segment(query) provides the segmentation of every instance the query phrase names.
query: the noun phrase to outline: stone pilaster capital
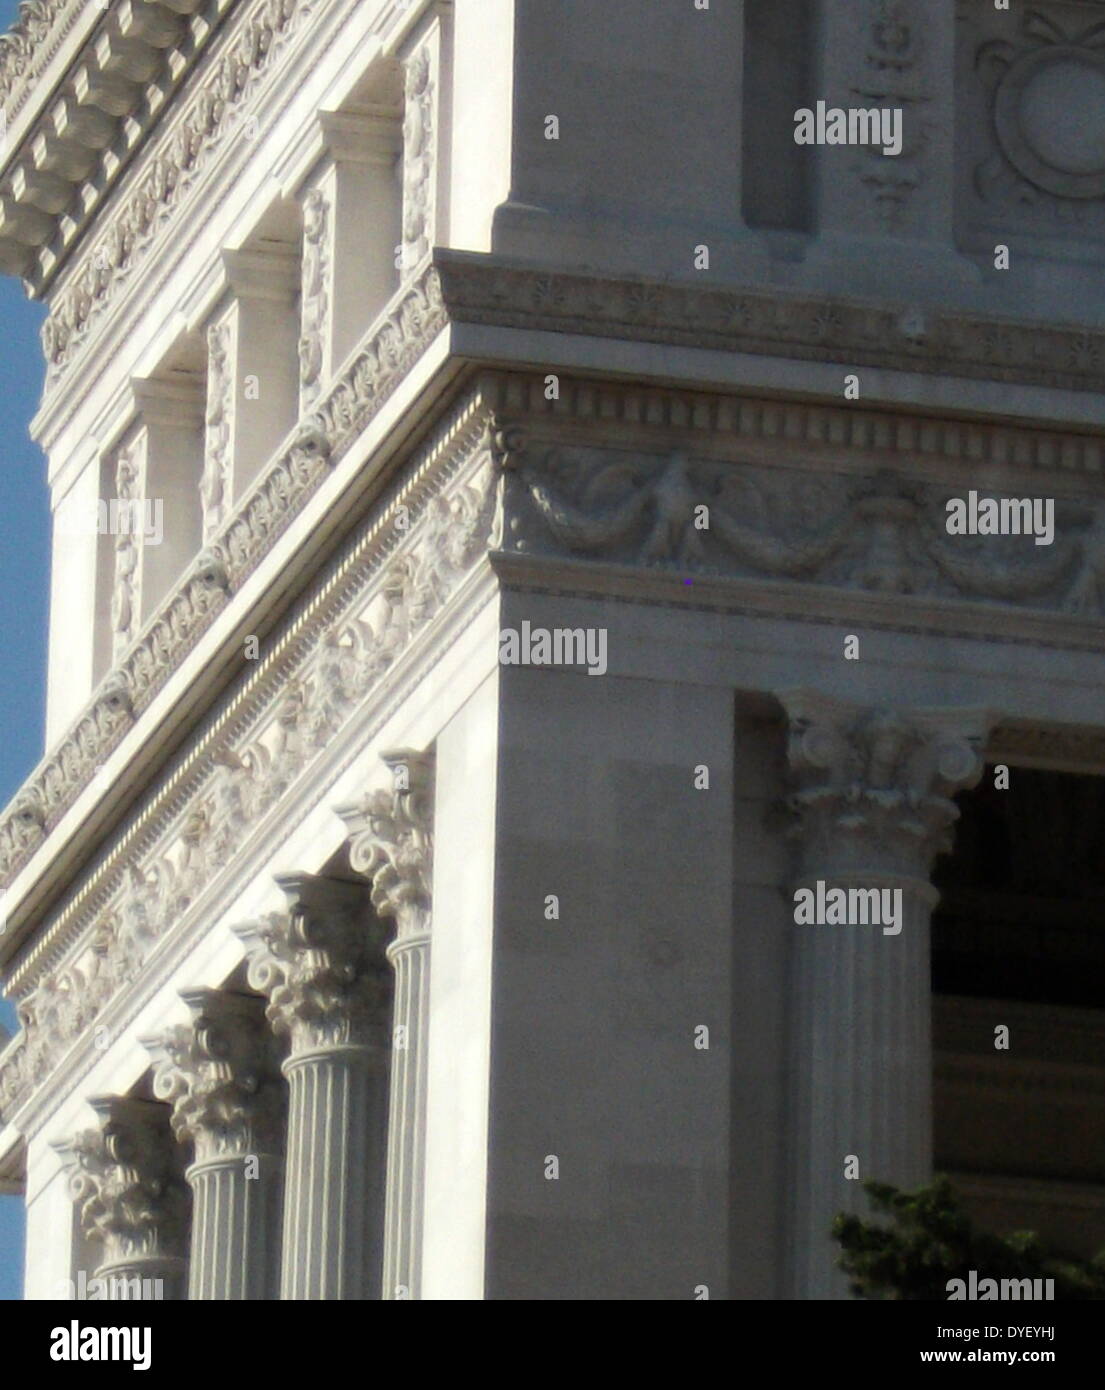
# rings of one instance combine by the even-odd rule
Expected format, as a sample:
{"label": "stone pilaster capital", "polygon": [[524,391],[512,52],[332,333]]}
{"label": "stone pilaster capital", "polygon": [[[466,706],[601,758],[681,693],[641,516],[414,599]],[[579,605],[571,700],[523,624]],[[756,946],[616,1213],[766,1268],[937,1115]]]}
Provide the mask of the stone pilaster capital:
{"label": "stone pilaster capital", "polygon": [[100,1125],[77,1135],[67,1144],[55,1146],[70,1175],[70,1189],[85,1236],[102,1240],[107,1261],[153,1256],[182,1255],[186,1247],[189,1200],[188,1189],[181,1172],[180,1155],[170,1130],[167,1107],[157,1102],[111,1096],[89,1100]]}
{"label": "stone pilaster capital", "polygon": [[249,957],[249,984],[269,998],[266,1014],[276,1033],[290,1037],[293,1056],[313,1050],[378,1042],[384,1020],[390,988],[383,949],[383,932],[372,912],[369,895],[362,884],[304,874],[279,875],[276,880],[287,898],[287,909],[236,929]]}
{"label": "stone pilaster capital", "polygon": [[155,1097],[172,1105],[172,1130],[179,1141],[193,1143],[197,1163],[220,1157],[279,1152],[283,1113],[283,1091],[272,1033],[266,1020],[263,1000],[227,991],[200,989],[181,993],[190,1014],[190,1020],[143,1044],[153,1059],[153,1088]]}
{"label": "stone pilaster capital", "polygon": [[399,941],[430,931],[432,900],[434,759],[432,753],[405,750],[381,755],[391,774],[391,787],[371,792],[361,804],[336,809],[350,832],[349,858],[353,870],[371,881],[372,903],[379,915],[396,919]]}
{"label": "stone pilaster capital", "polygon": [[787,753],[792,789],[788,804],[798,817],[794,833],[800,840],[803,872],[813,873],[885,872],[926,878],[934,854],[950,846],[950,828],[959,815],[952,799],[957,791],[976,785],[983,771],[985,742],[994,717],[983,709],[894,709],[856,705],[809,690],[785,692],[779,696],[790,720]]}

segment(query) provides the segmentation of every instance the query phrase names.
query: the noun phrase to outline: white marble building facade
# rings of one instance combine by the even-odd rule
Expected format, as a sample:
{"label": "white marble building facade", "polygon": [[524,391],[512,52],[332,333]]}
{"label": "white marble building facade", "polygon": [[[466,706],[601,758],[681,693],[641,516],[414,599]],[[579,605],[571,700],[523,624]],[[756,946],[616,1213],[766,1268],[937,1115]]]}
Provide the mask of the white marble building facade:
{"label": "white marble building facade", "polygon": [[[862,1204],[844,1158],[881,1180],[917,1184],[933,1171],[932,871],[957,815],[952,798],[995,764],[1105,774],[1105,567],[1100,196],[1092,159],[1047,105],[1050,82],[1095,110],[1093,5],[1041,0],[1051,31],[975,0],[676,4],[503,0],[42,0],[0,49],[6,136],[0,179],[0,264],[46,302],[46,387],[33,429],[48,457],[54,524],[47,753],[0,819],[1,968],[22,1026],[0,1055],[0,1179],[27,1200],[26,1297],[51,1298],[79,1276],[161,1279],[166,1298],[209,1299],[829,1298],[843,1295],[827,1231],[835,1213]],[[793,144],[792,107],[856,98],[904,110],[903,155]],[[967,489],[1055,500],[1055,543],[949,536],[944,504]],[[902,931],[796,925],[793,891],[815,883],[902,891]],[[502,663],[503,632],[601,633],[604,666]],[[122,500],[150,526],[109,525]]]}

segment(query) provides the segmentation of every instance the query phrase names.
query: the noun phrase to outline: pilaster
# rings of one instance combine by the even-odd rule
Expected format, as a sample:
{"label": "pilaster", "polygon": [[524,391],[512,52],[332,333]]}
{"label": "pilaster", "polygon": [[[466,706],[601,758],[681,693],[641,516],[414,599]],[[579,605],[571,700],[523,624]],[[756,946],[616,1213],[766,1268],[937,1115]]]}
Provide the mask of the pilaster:
{"label": "pilaster", "polygon": [[303,191],[303,251],[299,356],[301,412],[308,410],[339,363],[350,352],[395,289],[400,255],[401,206],[400,153],[402,142],[401,111],[377,105],[350,113],[320,113],[319,120],[328,153]]}
{"label": "pilaster", "polygon": [[208,360],[205,456],[201,488],[204,542],[212,537],[298,419],[298,389],[294,330],[297,269],[294,254],[282,248],[223,252],[230,294],[229,301],[212,319],[206,333]]}

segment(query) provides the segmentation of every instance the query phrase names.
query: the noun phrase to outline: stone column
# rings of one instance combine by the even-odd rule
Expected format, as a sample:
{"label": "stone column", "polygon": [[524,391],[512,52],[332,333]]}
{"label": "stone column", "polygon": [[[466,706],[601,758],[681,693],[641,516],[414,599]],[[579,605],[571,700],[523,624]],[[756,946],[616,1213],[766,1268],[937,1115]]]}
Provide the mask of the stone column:
{"label": "stone column", "polygon": [[181,993],[191,1015],[189,1023],[145,1044],[154,1060],[154,1095],[172,1105],[172,1127],[178,1141],[193,1145],[194,1159],[186,1174],[194,1194],[189,1273],[189,1300],[269,1300],[278,1297],[277,1280],[285,1091],[261,999],[246,995],[202,989]]}
{"label": "stone column", "polygon": [[103,1294],[107,1299],[159,1298],[179,1300],[185,1296],[189,1193],[181,1171],[179,1151],[170,1129],[168,1107],[157,1102],[119,1097],[98,1097],[88,1102],[99,1118],[100,1128],[81,1133],[68,1145],[58,1146],[63,1163],[71,1170],[70,1189],[86,1237],[102,1242],[103,1258],[93,1277],[104,1282]]}
{"label": "stone column", "polygon": [[[790,804],[797,815],[798,874],[791,888],[825,896],[835,889],[900,891],[899,920],[875,922],[868,895],[869,925],[834,923],[834,908],[823,926],[794,921],[790,958],[789,1268],[792,1297],[804,1299],[846,1298],[847,1282],[836,1266],[839,1250],[830,1235],[833,1218],[841,1211],[868,1211],[861,1182],[871,1178],[913,1188],[930,1178],[932,1157],[929,932],[937,895],[929,880],[936,852],[950,846],[950,828],[958,814],[951,797],[980,778],[988,718],[983,711],[891,711],[858,707],[805,690],[780,697],[791,721],[788,756],[794,789]],[[848,922],[863,921],[858,893],[853,908],[843,910]]]}
{"label": "stone column", "polygon": [[282,1256],[281,1298],[287,1300],[355,1300],[373,1298],[379,1283],[385,1161],[387,1049],[386,1020],[391,996],[381,933],[363,885],[307,875],[287,875],[277,879],[288,899],[288,908],[262,923],[237,929],[249,953],[249,984],[268,996],[267,1016],[277,1034],[288,1037],[291,1049],[282,1067],[289,1084]]}
{"label": "stone column", "polygon": [[383,1274],[383,1297],[389,1300],[416,1299],[420,1297],[426,1144],[426,1089],[428,1044],[433,841],[433,791],[434,769],[432,754],[407,751],[382,756],[392,775],[392,788],[372,794],[361,807],[338,808],[351,834],[350,865],[372,882],[372,903],[380,917],[394,917],[398,932],[386,951],[395,971]]}

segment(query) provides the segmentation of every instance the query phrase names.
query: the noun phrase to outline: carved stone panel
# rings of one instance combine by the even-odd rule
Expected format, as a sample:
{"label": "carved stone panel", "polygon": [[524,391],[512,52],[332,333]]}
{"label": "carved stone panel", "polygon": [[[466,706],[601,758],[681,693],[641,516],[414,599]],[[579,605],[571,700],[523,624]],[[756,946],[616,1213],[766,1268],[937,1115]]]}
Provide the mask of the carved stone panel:
{"label": "carved stone panel", "polygon": [[1042,255],[1076,241],[1078,256],[1101,260],[1100,244],[1105,228],[1105,9],[1100,4],[1045,0],[1000,11],[988,0],[960,0],[957,91],[959,239],[966,248],[992,253],[995,245],[1016,242]]}

